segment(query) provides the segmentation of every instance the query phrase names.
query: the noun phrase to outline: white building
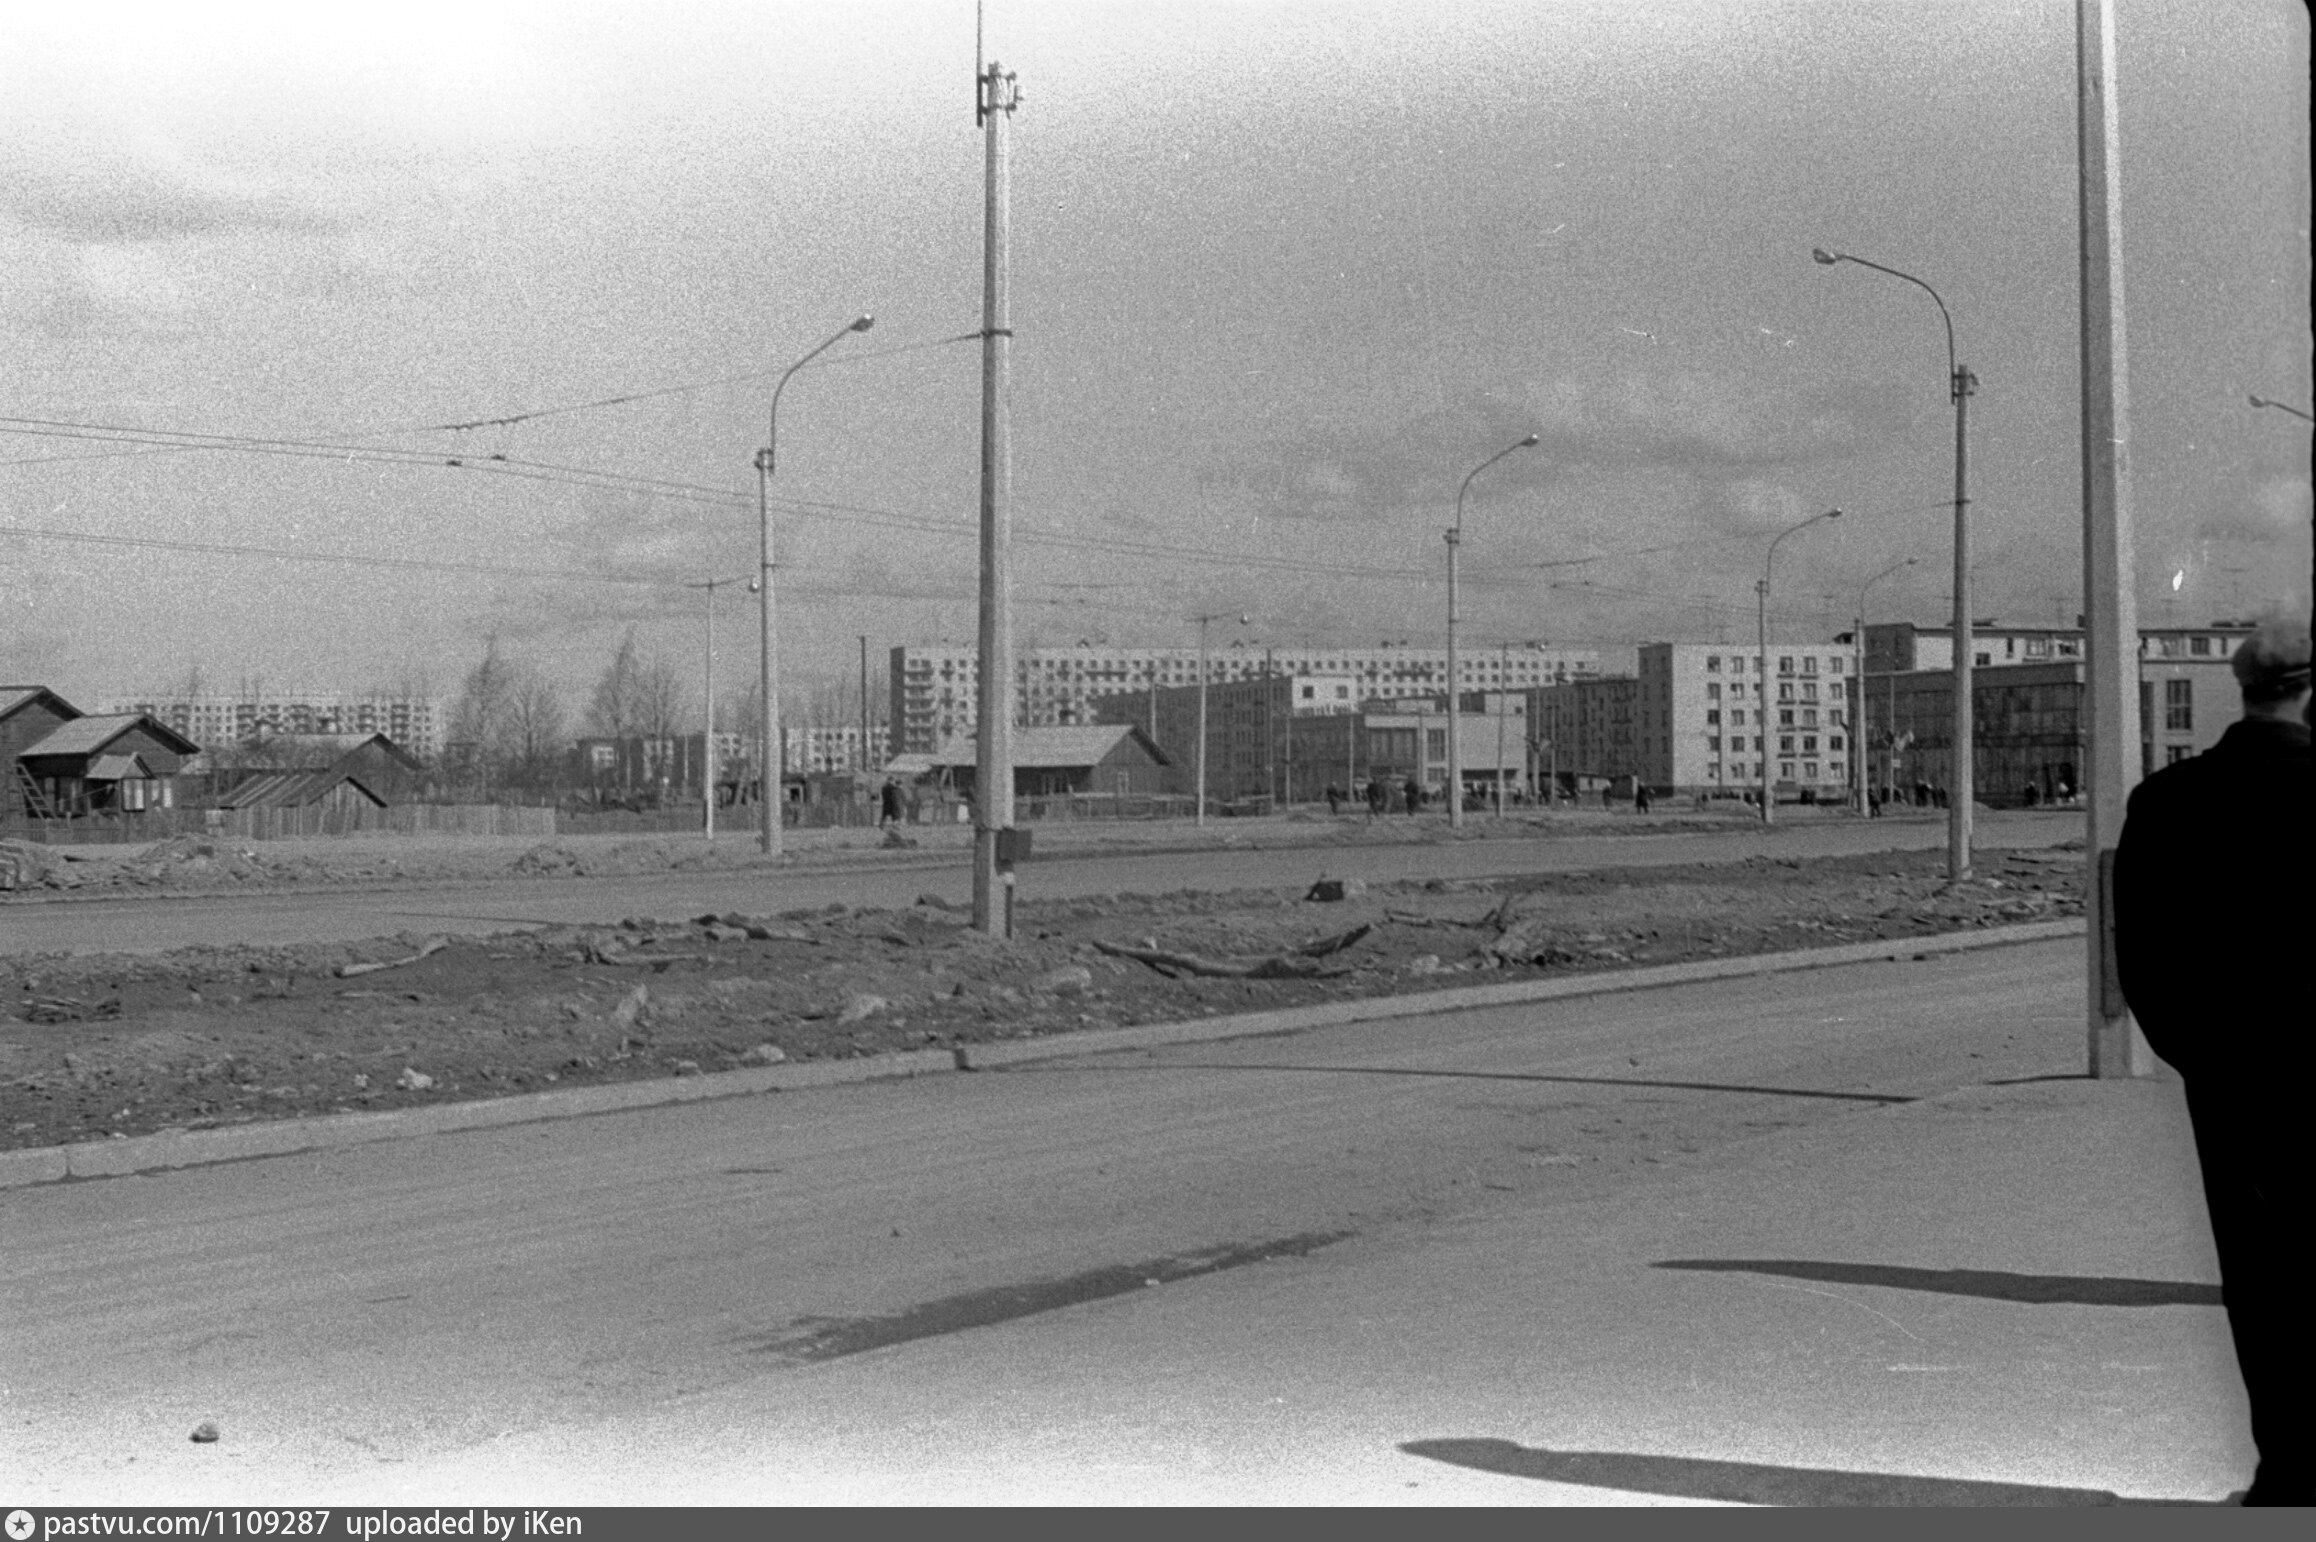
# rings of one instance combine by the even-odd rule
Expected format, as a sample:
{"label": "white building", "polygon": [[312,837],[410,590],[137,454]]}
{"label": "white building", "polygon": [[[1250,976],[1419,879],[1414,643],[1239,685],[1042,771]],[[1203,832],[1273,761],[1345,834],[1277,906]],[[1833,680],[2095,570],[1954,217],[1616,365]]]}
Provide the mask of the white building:
{"label": "white building", "polygon": [[104,712],[144,712],[194,742],[216,747],[284,734],[383,734],[421,759],[432,759],[441,753],[448,713],[444,699],[311,691],[290,691],[251,696],[214,694],[178,697],[116,698],[99,709]]}
{"label": "white building", "polygon": [[[1097,698],[1199,683],[1197,647],[1142,649],[1082,645],[1071,647],[1022,649],[1016,655],[1017,718],[1027,726],[1095,722],[1092,704]],[[1207,676],[1209,685],[1264,677],[1297,677],[1296,690],[1341,691],[1340,710],[1352,710],[1363,701],[1440,695],[1446,687],[1445,648],[1382,646],[1364,649],[1303,645],[1266,649],[1239,644],[1211,648]],[[889,657],[890,714],[897,752],[923,753],[975,729],[978,710],[977,649],[971,645],[896,646]],[[1527,645],[1506,648],[1480,645],[1459,650],[1458,675],[1464,692],[1525,689],[1600,672],[1598,650]],[[1314,710],[1326,704],[1316,695],[1307,702],[1297,695],[1295,711]]]}
{"label": "white building", "polygon": [[1641,647],[1636,700],[1635,774],[1648,786],[1680,792],[1740,791],[1760,787],[1764,759],[1778,794],[1835,800],[1847,794],[1854,683],[1854,650],[1840,643],[1773,645],[1766,659],[1770,672],[1764,677],[1755,651],[1716,644],[1653,643]]}

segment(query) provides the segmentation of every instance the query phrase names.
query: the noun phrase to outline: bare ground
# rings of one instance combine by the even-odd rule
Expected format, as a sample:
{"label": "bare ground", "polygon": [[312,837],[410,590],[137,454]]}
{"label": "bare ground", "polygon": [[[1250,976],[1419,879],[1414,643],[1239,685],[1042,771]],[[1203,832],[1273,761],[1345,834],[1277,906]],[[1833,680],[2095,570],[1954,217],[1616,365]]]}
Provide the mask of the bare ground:
{"label": "bare ground", "polygon": [[[1139,894],[1022,903],[1011,943],[987,939],[936,900],[898,911],[833,907],[778,916],[662,917],[453,940],[407,935],[356,946],[193,949],[159,957],[82,954],[0,961],[0,1150],[280,1118],[501,1096],[559,1085],[688,1075],[755,1064],[827,1059],[1598,970],[1961,930],[2082,914],[2081,850],[1990,852],[1978,879],[1947,885],[1939,852],[1894,853],[1381,885],[1327,901],[1299,891]],[[174,854],[159,869],[234,857]]]}

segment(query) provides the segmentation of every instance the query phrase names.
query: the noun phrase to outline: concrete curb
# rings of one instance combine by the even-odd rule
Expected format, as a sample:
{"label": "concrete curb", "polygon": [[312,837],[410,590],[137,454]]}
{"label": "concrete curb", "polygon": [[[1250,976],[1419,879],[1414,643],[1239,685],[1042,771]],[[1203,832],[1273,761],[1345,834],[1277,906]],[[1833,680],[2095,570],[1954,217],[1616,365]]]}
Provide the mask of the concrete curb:
{"label": "concrete curb", "polygon": [[289,1120],[0,1152],[0,1190],[70,1179],[100,1178],[721,1098],[1003,1066],[1119,1051],[1308,1031],[1316,1028],[1466,1009],[1505,1006],[2038,942],[2084,933],[2080,918],[1584,975],[1327,1003],[1239,1015],[717,1073],[570,1088],[496,1099]]}

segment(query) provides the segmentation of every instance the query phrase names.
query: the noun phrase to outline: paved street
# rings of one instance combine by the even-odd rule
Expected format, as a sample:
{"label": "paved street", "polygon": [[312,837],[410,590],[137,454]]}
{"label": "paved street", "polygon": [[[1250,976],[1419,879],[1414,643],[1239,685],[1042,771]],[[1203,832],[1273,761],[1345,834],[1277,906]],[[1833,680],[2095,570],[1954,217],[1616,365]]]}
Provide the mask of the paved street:
{"label": "paved street", "polygon": [[[0,952],[159,952],[199,945],[348,941],[408,931],[484,934],[519,926],[603,922],[637,914],[671,917],[737,910],[758,913],[837,902],[900,907],[929,892],[961,905],[971,901],[971,866],[962,856],[897,861],[865,856],[846,867],[824,866],[793,872],[672,872],[610,878],[533,880],[336,892],[74,900],[0,905]],[[1433,844],[1156,853],[1073,853],[1024,868],[1019,889],[1024,898],[1195,888],[1210,890],[1298,886],[1321,874],[1380,881],[1741,860],[1754,856],[1819,856],[1878,850],[1944,848],[1946,824],[1925,818],[1866,821],[1825,818],[1710,833],[1479,840]],[[2080,813],[1983,812],[1977,826],[1980,847],[2045,846],[2081,837]]]}
{"label": "paved street", "polygon": [[[2056,1082],[2081,1067],[2079,942],[1937,958],[701,1105],[14,1192],[0,1196],[7,1444],[28,1498],[195,1499],[1206,1497],[1590,1502],[1724,1497],[1697,1463],[1772,1469],[1740,1498],[1826,1470],[2017,1484],[2053,1503],[2095,1491],[2210,1499],[2237,1482],[2240,1414],[2173,1087]],[[2063,1294],[2045,1306],[1891,1287],[1910,1269],[2157,1282],[2133,1310]],[[225,1431],[214,1447],[185,1440],[203,1418]],[[1570,1465],[1567,1450],[1621,1453],[1620,1462]],[[2129,1112],[2084,1136],[2085,1109]],[[1907,1103],[1986,1084],[1962,1103]]]}

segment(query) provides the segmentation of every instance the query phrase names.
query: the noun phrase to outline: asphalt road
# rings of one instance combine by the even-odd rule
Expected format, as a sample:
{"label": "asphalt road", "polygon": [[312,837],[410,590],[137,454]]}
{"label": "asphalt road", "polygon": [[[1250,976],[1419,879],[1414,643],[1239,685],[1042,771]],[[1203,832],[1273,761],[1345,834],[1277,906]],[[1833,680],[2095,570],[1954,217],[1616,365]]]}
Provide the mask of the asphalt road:
{"label": "asphalt road", "polygon": [[[539,1497],[535,1468],[492,1469],[494,1445],[661,1414],[704,1396],[738,1401],[769,1446],[908,1469],[920,1399],[875,1395],[928,1366],[959,1397],[1054,1325],[1087,1322],[1069,1303],[1099,1299],[1100,1319],[1148,1334],[1142,1295],[1227,1288],[1258,1337],[1267,1279],[1326,1278],[1390,1251],[1404,1264],[1461,1227],[1509,1223],[1547,1236],[1764,1140],[1799,1139],[1944,1090],[2080,1071],[2080,942],[2022,947],[954,1075],[692,1105],[0,1194],[0,1298],[8,1301],[0,1457],[10,1501],[279,1502],[322,1495],[427,1502],[398,1483],[461,1462],[468,1485]],[[1089,1438],[1063,1365],[1045,1422],[991,1439],[984,1477],[1002,1480],[1007,1456]],[[590,1456],[597,1487],[650,1477],[661,1495],[712,1456],[677,1443]],[[1449,1397],[1458,1368],[1443,1363],[1369,1398]],[[1389,1309],[1421,1318],[1432,1289],[1412,1266]],[[1196,1387],[1150,1389],[1189,1428],[1202,1416]],[[224,1431],[216,1445],[187,1441],[203,1419]],[[791,1471],[799,1492],[843,1473]]]}
{"label": "asphalt road", "polygon": [[[958,856],[898,861],[863,856],[849,865],[776,872],[672,872],[608,878],[556,878],[340,891],[15,901],[0,904],[0,954],[68,952],[163,952],[190,946],[351,941],[409,931],[474,935],[539,925],[604,923],[639,914],[668,918],[735,911],[763,913],[833,903],[903,907],[929,892],[961,906],[971,900],[971,866]],[[1824,856],[1878,850],[1944,849],[1944,821],[1817,819],[1712,833],[1443,841],[1439,844],[1067,855],[1023,867],[1018,890],[1023,899],[1109,893],[1300,887],[1322,874],[1376,882],[1415,878],[1469,878],[1515,873],[1743,860],[1753,856]],[[1981,848],[2048,846],[2082,836],[2080,812],[1982,812],[1976,826]]]}

